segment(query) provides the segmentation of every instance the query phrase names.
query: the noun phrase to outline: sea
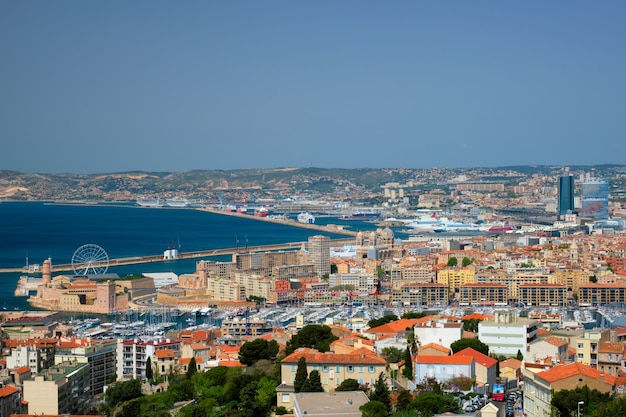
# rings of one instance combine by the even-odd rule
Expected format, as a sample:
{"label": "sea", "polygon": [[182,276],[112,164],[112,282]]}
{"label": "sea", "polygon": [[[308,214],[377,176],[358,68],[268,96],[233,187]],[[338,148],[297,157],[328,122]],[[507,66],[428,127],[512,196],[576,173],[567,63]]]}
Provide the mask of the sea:
{"label": "sea", "polygon": [[[334,238],[343,238],[347,236],[298,227],[295,220],[293,226],[263,221],[252,217],[229,216],[188,208],[158,208],[142,207],[131,204],[78,204],[31,202],[13,202],[1,201],[0,206],[0,268],[18,268],[28,265],[41,265],[45,259],[51,258],[52,264],[70,264],[75,253],[82,245],[91,244],[99,245],[110,259],[137,256],[159,255],[169,248],[177,248],[180,253],[212,249],[254,246],[305,241],[311,236],[321,234]],[[220,257],[184,259],[142,264],[109,267],[106,273],[113,273],[123,276],[148,272],[172,272],[176,274],[194,273],[197,260],[231,261],[230,256]],[[13,294],[22,273],[0,273],[0,307],[4,310],[33,310],[25,297],[18,297]],[[341,225],[353,231],[371,231],[379,227],[373,222],[320,216],[315,219],[317,225],[334,224]]]}

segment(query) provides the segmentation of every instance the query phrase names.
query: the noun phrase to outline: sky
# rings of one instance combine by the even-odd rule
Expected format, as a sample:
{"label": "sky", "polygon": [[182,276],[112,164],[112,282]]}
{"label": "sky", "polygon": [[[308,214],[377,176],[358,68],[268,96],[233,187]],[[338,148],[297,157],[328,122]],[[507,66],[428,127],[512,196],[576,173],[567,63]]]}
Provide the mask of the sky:
{"label": "sky", "polygon": [[516,165],[584,165],[626,162],[626,1],[388,1],[251,1],[125,1],[0,1],[0,170],[47,173],[95,173],[296,167],[369,168],[494,167]]}

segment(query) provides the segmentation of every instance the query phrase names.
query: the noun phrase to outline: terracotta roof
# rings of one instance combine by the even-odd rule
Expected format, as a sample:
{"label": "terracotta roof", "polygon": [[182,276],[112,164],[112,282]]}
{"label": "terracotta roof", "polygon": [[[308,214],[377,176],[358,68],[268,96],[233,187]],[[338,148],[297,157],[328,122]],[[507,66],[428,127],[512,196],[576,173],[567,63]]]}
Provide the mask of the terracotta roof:
{"label": "terracotta roof", "polygon": [[25,366],[23,366],[16,369],[15,372],[20,375],[23,374],[27,373],[31,371],[29,367]]}
{"label": "terracotta roof", "polygon": [[[594,379],[599,380],[602,374],[602,372],[590,366],[577,362],[565,365],[555,366],[548,370],[535,374],[540,378],[550,383],[569,378],[578,375],[584,375]],[[605,380],[607,383],[612,384],[615,378],[608,374],[604,374]]]}
{"label": "terracotta roof", "polygon": [[463,321],[472,319],[477,320],[485,320],[492,319],[496,318],[492,315],[490,315],[479,313],[474,313],[465,316],[460,319]]}
{"label": "terracotta roof", "polygon": [[624,344],[619,342],[607,342],[600,344],[598,352],[602,353],[616,353],[620,354],[624,352]]}
{"label": "terracotta roof", "polygon": [[472,364],[475,359],[471,356],[450,356],[416,355],[416,363],[425,364]]}
{"label": "terracotta roof", "polygon": [[369,333],[397,333],[404,332],[408,328],[412,328],[420,319],[400,319],[395,321],[390,322],[383,325],[371,328],[365,332]]}
{"label": "terracotta roof", "polygon": [[19,390],[13,386],[8,385],[10,386],[8,386],[1,388],[0,389],[0,398],[5,397],[7,397],[16,393],[20,391]]}
{"label": "terracotta roof", "polygon": [[345,364],[368,365],[385,365],[386,361],[367,349],[360,349],[348,354],[339,354],[327,352],[323,353],[310,349],[303,349],[295,352],[283,359],[281,363],[297,363],[300,358],[303,356],[308,364]]}
{"label": "terracotta roof", "polygon": [[170,359],[175,357],[175,352],[171,349],[161,349],[155,351],[155,355],[157,359]]}
{"label": "terracotta roof", "polygon": [[552,336],[544,339],[544,341],[554,346],[559,347],[566,345],[568,345],[568,343],[567,341],[557,337],[553,336]]}
{"label": "terracotta roof", "polygon": [[520,369],[522,365],[522,361],[518,360],[514,358],[510,358],[500,362],[499,368],[502,369],[506,367],[513,369]]}
{"label": "terracotta roof", "polygon": [[232,367],[243,367],[243,365],[240,361],[236,360],[219,360],[219,366]]}
{"label": "terracotta roof", "polygon": [[444,346],[434,343],[429,343],[427,344],[422,346],[421,349],[422,350],[428,349],[432,349],[440,351],[446,353],[450,353],[450,349]]}
{"label": "terracotta roof", "polygon": [[473,349],[468,347],[454,354],[453,356],[468,356],[474,358],[475,362],[483,365],[488,368],[496,365],[498,361],[495,359],[481,353]]}

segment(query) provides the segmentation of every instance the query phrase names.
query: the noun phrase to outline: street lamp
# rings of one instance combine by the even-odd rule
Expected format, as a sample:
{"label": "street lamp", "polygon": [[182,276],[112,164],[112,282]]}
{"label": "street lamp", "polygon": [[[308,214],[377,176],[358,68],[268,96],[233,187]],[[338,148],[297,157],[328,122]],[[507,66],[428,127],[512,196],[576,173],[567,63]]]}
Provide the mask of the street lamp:
{"label": "street lamp", "polygon": [[579,401],[577,404],[577,417],[580,417],[580,406],[583,405],[584,405],[584,401]]}

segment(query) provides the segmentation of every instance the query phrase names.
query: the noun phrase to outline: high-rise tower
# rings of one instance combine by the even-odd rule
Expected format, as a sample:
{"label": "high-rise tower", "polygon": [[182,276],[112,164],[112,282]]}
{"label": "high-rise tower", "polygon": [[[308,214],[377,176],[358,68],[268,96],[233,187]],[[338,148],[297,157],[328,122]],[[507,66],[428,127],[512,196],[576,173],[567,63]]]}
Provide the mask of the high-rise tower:
{"label": "high-rise tower", "polygon": [[331,267],[330,262],[330,239],[328,236],[318,235],[309,237],[308,242],[308,246],[309,262],[315,266],[318,277],[322,277],[325,275],[330,274]]}
{"label": "high-rise tower", "polygon": [[574,176],[570,175],[559,177],[558,194],[558,216],[560,217],[566,214],[574,212]]}
{"label": "high-rise tower", "polygon": [[609,186],[607,180],[595,178],[587,178],[582,185],[582,217],[595,220],[606,220],[609,216],[608,204],[609,200]]}

